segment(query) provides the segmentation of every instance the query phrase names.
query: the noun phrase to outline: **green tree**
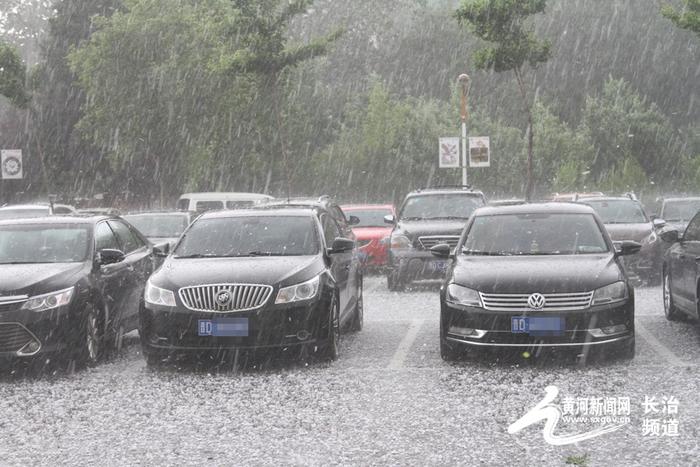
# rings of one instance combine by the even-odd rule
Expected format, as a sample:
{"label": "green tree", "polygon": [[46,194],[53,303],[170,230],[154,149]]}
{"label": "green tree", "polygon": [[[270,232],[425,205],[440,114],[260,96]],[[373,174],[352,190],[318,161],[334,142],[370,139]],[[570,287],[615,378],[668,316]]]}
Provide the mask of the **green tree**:
{"label": "green tree", "polygon": [[528,123],[527,184],[525,192],[526,199],[530,199],[533,193],[534,185],[533,163],[534,133],[532,109],[532,101],[528,96],[524,77],[525,65],[528,64],[533,68],[549,59],[551,46],[550,41],[538,39],[527,21],[531,16],[544,12],[547,0],[463,0],[455,15],[460,24],[469,26],[472,32],[481,39],[494,45],[485,46],[474,52],[475,64],[478,69],[500,72],[513,71],[517,81]]}
{"label": "green tree", "polygon": [[679,11],[671,5],[666,5],[662,7],[662,12],[663,16],[671,20],[677,27],[691,31],[700,37],[700,0],[683,0],[683,8]]}
{"label": "green tree", "polygon": [[0,41],[0,94],[8,98],[12,103],[21,108],[25,107],[29,101],[29,97],[25,89],[25,84],[26,68],[15,48]]}

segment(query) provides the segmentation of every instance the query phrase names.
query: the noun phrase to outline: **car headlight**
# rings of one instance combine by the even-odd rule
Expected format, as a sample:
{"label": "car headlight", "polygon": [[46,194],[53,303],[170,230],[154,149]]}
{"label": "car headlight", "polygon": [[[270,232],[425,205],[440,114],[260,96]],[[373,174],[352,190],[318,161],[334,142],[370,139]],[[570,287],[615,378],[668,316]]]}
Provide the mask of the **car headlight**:
{"label": "car headlight", "polygon": [[275,302],[277,304],[283,304],[308,300],[314,298],[318,293],[320,281],[320,276],[316,276],[311,280],[298,284],[280,289],[277,295]]}
{"label": "car headlight", "polygon": [[150,281],[148,281],[145,290],[144,297],[146,302],[151,304],[156,305],[172,307],[176,306],[175,296],[172,291],[154,286]]}
{"label": "car headlight", "polygon": [[448,303],[472,307],[483,307],[479,293],[475,290],[464,287],[454,283],[448,285],[446,292],[446,299]]}
{"label": "car headlight", "polygon": [[408,237],[402,234],[393,234],[390,238],[390,249],[408,249],[412,248],[412,243]]}
{"label": "car headlight", "polygon": [[613,303],[623,301],[628,298],[628,292],[627,283],[620,281],[598,289],[594,293],[592,301],[592,305],[599,305]]}
{"label": "car headlight", "polygon": [[22,309],[38,312],[54,309],[69,304],[74,293],[74,287],[70,287],[59,291],[32,297],[22,306]]}

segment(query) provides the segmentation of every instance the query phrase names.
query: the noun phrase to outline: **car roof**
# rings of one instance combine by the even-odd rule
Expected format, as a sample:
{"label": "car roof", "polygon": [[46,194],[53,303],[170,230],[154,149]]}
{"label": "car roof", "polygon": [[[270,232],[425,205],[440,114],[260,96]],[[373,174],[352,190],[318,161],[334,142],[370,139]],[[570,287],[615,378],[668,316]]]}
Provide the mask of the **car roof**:
{"label": "car roof", "polygon": [[477,216],[502,215],[509,214],[533,214],[546,213],[569,214],[595,214],[594,209],[584,204],[564,202],[544,202],[542,203],[530,203],[514,205],[498,206],[487,206],[479,208],[472,215]]}
{"label": "car roof", "polygon": [[48,210],[50,205],[36,204],[19,204],[17,205],[9,205],[0,207],[0,210],[18,210],[16,209],[31,210],[33,209],[38,210]]}
{"label": "car roof", "polygon": [[258,207],[246,209],[224,210],[208,211],[202,214],[198,219],[212,219],[242,217],[303,217],[315,215],[315,208],[309,207],[289,206],[291,207],[271,206],[269,207]]}
{"label": "car roof", "polygon": [[632,199],[628,197],[622,196],[596,196],[594,197],[587,197],[579,198],[578,201],[580,203],[585,203],[593,201],[625,201],[639,203],[639,200]]}
{"label": "car roof", "polygon": [[421,188],[413,191],[408,194],[407,197],[420,195],[441,194],[459,194],[457,193],[473,196],[477,196],[482,197],[485,195],[481,191],[466,187],[462,187],[458,186],[454,187],[447,186],[445,187],[435,187]]}
{"label": "car roof", "polygon": [[693,201],[700,201],[700,197],[677,197],[675,198],[668,198],[662,199],[664,203],[668,202],[672,202]]}
{"label": "car roof", "polygon": [[99,221],[104,220],[117,219],[117,216],[101,215],[54,215],[50,216],[29,218],[9,219],[0,220],[0,225],[15,225],[20,224],[24,225],[39,224],[93,224]]}
{"label": "car roof", "polygon": [[195,193],[186,193],[181,195],[179,199],[188,199],[196,201],[206,201],[231,200],[236,201],[261,200],[274,199],[272,196],[264,194],[241,192],[199,192]]}
{"label": "car roof", "polygon": [[193,213],[189,211],[165,211],[167,210],[159,211],[155,211],[150,211],[130,212],[126,214],[122,215],[122,217],[145,216],[153,215],[157,215],[162,216],[162,215],[185,216],[189,216]]}
{"label": "car roof", "polygon": [[341,205],[341,209],[345,211],[359,210],[370,209],[374,209],[391,210],[395,207],[391,204],[356,204],[352,205]]}

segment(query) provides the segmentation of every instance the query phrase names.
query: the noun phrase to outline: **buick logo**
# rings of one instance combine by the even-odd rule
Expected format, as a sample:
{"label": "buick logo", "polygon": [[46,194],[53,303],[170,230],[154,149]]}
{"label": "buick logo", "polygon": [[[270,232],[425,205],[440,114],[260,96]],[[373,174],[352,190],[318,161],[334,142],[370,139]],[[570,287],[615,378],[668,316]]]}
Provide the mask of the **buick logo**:
{"label": "buick logo", "polygon": [[536,293],[529,296],[528,301],[528,305],[531,309],[540,310],[545,307],[546,301],[545,297],[542,294]]}
{"label": "buick logo", "polygon": [[231,295],[229,291],[224,290],[224,291],[219,292],[216,296],[216,301],[218,305],[223,306],[228,305],[231,299]]}

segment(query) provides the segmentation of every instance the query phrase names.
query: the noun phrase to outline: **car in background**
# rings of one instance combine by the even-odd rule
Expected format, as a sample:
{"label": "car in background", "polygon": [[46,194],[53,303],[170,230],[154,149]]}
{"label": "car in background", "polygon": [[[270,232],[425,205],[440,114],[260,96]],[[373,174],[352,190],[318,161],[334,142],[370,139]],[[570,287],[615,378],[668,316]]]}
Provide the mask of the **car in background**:
{"label": "car in background", "polygon": [[434,258],[429,249],[439,244],[447,244],[455,248],[469,218],[476,209],[485,205],[486,201],[484,194],[469,187],[436,187],[417,190],[408,194],[404,200],[397,216],[386,216],[385,221],[392,226],[389,244],[387,284],[390,291],[403,291],[412,281],[430,279],[436,280],[444,278],[448,264],[446,260]]}
{"label": "car in background", "polygon": [[639,281],[652,285],[660,283],[662,258],[667,245],[659,237],[660,230],[665,226],[665,221],[661,219],[651,219],[647,214],[642,204],[632,195],[618,197],[606,196],[608,197],[581,198],[578,202],[592,207],[602,219],[609,234],[614,242],[620,242],[628,240],[640,243],[642,247],[640,253],[632,258],[624,261],[631,275]]}
{"label": "car in background", "polygon": [[683,232],[670,228],[664,231],[661,235],[663,239],[671,245],[665,253],[663,265],[663,294],[665,315],[668,320],[676,321],[686,318],[700,319],[700,213],[696,213]]}
{"label": "car in background", "polygon": [[343,212],[356,217],[360,221],[351,227],[357,240],[360,258],[364,267],[372,269],[379,269],[384,268],[387,264],[387,260],[388,240],[392,230],[384,221],[385,216],[390,215],[395,215],[395,209],[393,205],[389,204],[368,204],[364,205],[345,205],[341,207]]}
{"label": "car in background", "polygon": [[571,193],[554,193],[546,200],[556,202],[575,202],[582,198],[599,197],[605,196],[605,194],[601,192],[575,192]]}
{"label": "car in background", "polygon": [[0,360],[28,360],[38,356],[44,361],[54,356],[93,365],[111,349],[120,349],[124,334],[137,328],[139,307],[147,279],[153,271],[153,256],[158,254],[134,228],[119,218],[102,216],[86,217],[52,216],[40,218],[0,221]]}
{"label": "car in background", "polygon": [[157,211],[153,212],[145,212],[131,213],[122,217],[141,232],[152,244],[160,246],[167,244],[169,249],[173,247],[182,234],[195,217],[194,213],[188,211],[184,212],[176,211],[172,212],[162,211]]}
{"label": "car in background", "polygon": [[353,226],[357,225],[361,220],[355,216],[346,216],[341,207],[329,195],[323,195],[317,198],[307,197],[301,197],[282,199],[276,199],[265,202],[262,207],[278,207],[282,206],[311,207],[325,210],[338,224],[344,237],[349,239],[356,240],[353,230]]}
{"label": "car in background", "polygon": [[700,210],[700,197],[685,197],[683,198],[667,198],[663,199],[658,217],[666,221],[668,226],[680,232],[684,232],[690,222]]}
{"label": "car in background", "polygon": [[229,351],[280,348],[303,348],[332,361],[338,357],[340,332],[344,326],[360,331],[363,321],[362,276],[355,252],[355,242],[342,236],[341,228],[327,210],[321,208],[280,206],[276,208],[223,211],[205,213],[193,222],[164,264],[148,281],[140,327],[142,346],[149,366],[159,365],[164,359],[189,354],[221,354]]}
{"label": "car in background", "polygon": [[619,357],[633,358],[635,351],[634,314],[634,291],[620,261],[621,256],[636,253],[641,247],[638,243],[625,241],[616,249],[602,222],[593,209],[587,206],[568,203],[545,203],[503,207],[486,207],[477,210],[471,218],[455,250],[449,244],[443,243],[432,247],[431,251],[436,257],[450,261],[448,273],[441,289],[440,346],[442,359],[454,360],[468,350],[490,348],[515,349],[536,355],[541,348],[563,348],[586,349],[603,347]]}
{"label": "car in background", "polygon": [[51,215],[74,215],[79,213],[73,206],[62,204],[55,204],[51,205],[47,203],[38,203],[36,204],[7,205],[0,208],[0,220],[43,217]]}
{"label": "car in background", "polygon": [[112,216],[122,216],[121,212],[117,209],[113,208],[85,208],[81,209],[78,209],[77,212],[82,215],[86,215],[93,216],[97,215]]}
{"label": "car in background", "polygon": [[254,206],[270,200],[275,199],[271,196],[257,193],[219,192],[203,192],[199,193],[188,193],[181,195],[177,202],[177,210],[182,211],[188,211],[200,213],[211,210],[234,209]]}

